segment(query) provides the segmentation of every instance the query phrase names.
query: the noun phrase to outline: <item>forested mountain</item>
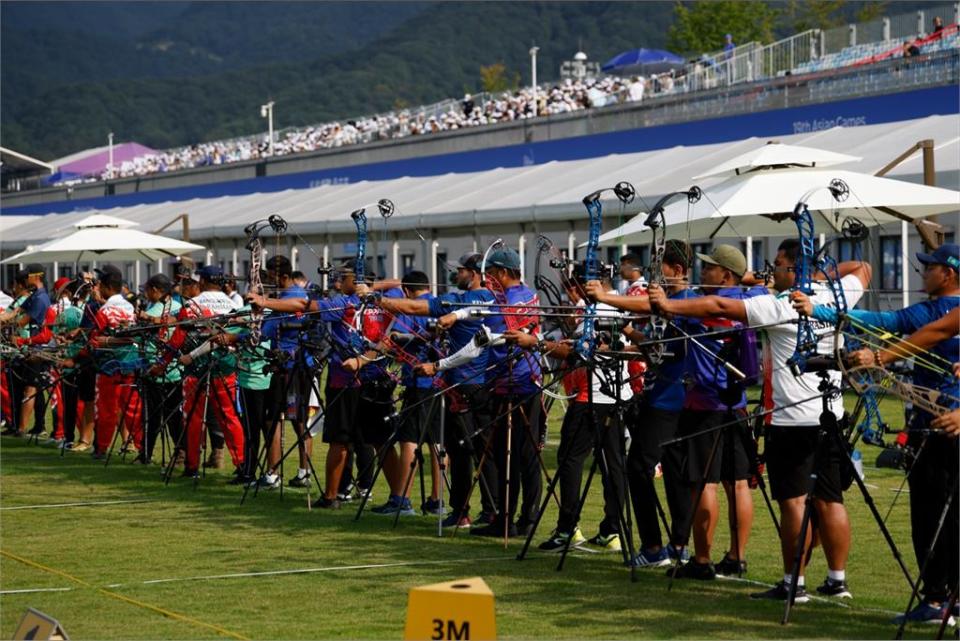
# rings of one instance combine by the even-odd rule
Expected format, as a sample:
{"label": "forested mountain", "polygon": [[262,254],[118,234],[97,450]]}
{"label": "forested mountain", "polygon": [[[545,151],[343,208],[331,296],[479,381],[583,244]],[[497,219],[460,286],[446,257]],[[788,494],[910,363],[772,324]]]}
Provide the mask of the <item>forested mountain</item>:
{"label": "forested mountain", "polygon": [[[276,101],[276,127],[302,125],[427,103],[480,90],[480,67],[502,62],[508,75],[529,83],[529,46],[539,45],[539,79],[557,79],[560,63],[581,48],[599,62],[632,47],[664,48],[674,16],[673,2],[20,2],[0,2],[0,133],[4,145],[46,160],[103,143],[109,130],[120,140],[133,140],[158,148],[264,131],[259,105],[271,98]],[[856,2],[844,8],[842,0],[816,0],[839,8],[839,13],[854,15]],[[796,12],[796,3],[786,3],[780,13]],[[918,3],[904,3],[904,12]]]}

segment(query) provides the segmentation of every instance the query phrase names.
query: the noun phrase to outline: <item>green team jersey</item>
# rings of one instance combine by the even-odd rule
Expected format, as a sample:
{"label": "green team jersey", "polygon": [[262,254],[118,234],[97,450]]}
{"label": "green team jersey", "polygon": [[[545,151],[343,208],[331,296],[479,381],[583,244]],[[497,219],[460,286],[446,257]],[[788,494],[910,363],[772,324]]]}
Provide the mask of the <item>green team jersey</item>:
{"label": "green team jersey", "polygon": [[[176,383],[181,381],[182,377],[182,369],[175,359],[168,366],[164,374],[158,377],[150,377],[151,380],[164,383]],[[146,341],[144,350],[146,355],[147,362],[157,362],[159,348],[152,337]],[[149,317],[158,318],[164,316],[165,306],[163,302],[158,301],[149,305],[144,311]],[[175,300],[171,300],[170,307],[166,311],[166,315],[175,318],[182,307],[180,303]],[[172,334],[173,329],[167,328],[168,334]]]}
{"label": "green team jersey", "polygon": [[[271,345],[269,339],[264,338],[256,349],[246,346],[238,349],[237,372],[238,385],[243,388],[253,390],[265,390],[270,388],[272,374],[263,372],[263,368],[267,363],[265,356]],[[250,306],[246,305],[238,311],[250,311]]]}
{"label": "green team jersey", "polygon": [[[53,329],[55,334],[63,334],[79,328],[83,317],[83,307],[78,305],[70,305],[61,308],[56,317]],[[69,358],[75,358],[82,350],[84,346],[81,340],[66,344],[65,355]]]}

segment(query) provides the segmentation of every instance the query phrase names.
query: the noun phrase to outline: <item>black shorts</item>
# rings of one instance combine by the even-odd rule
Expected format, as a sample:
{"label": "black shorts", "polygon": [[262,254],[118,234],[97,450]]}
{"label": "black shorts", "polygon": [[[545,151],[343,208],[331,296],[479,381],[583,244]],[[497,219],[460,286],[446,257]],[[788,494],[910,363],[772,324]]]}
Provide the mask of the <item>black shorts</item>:
{"label": "black shorts", "polygon": [[[733,415],[726,411],[698,411],[685,409],[680,414],[678,430],[678,436],[698,434],[686,440],[686,459],[684,467],[683,478],[692,485],[703,482],[716,483],[721,481],[744,480],[751,478],[751,457],[747,451],[745,443],[748,439],[752,442],[744,411],[735,409]],[[725,426],[711,431],[706,431],[718,426]]]}
{"label": "black shorts", "polygon": [[322,442],[346,445],[354,444],[358,439],[357,410],[360,397],[360,388],[337,388],[327,387],[325,391],[326,401],[323,435]]}
{"label": "black shorts", "polygon": [[397,428],[397,441],[403,443],[413,443],[424,442],[434,444],[439,441],[440,402],[436,388],[414,388],[410,387],[405,389],[403,397],[403,407],[400,424]]}
{"label": "black shorts", "polygon": [[86,402],[95,402],[96,394],[96,381],[97,373],[93,367],[83,366],[78,369],[74,378],[77,386],[79,400]]}
{"label": "black shorts", "polygon": [[[782,426],[770,425],[764,431],[765,447],[764,451],[772,497],[776,500],[785,500],[806,495],[810,489],[810,477],[813,471],[818,438],[819,426]],[[829,437],[822,443],[817,469],[817,481],[812,493],[815,497],[828,502],[843,503],[843,488],[841,471],[844,463],[844,454],[835,438]]]}
{"label": "black shorts", "polygon": [[356,433],[357,440],[355,445],[367,444],[379,447],[389,439],[392,432],[392,426],[389,418],[393,412],[393,392],[396,386],[388,379],[364,382],[359,390],[359,398],[356,413],[356,422],[358,426]]}

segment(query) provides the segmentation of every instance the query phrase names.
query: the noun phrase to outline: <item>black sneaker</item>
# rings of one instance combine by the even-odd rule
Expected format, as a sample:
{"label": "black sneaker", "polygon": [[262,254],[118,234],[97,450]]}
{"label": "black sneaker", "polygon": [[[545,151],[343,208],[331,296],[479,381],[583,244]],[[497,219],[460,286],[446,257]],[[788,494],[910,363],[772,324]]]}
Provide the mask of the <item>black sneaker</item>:
{"label": "black sneaker", "polygon": [[[498,522],[471,529],[470,533],[473,535],[497,538],[504,538],[504,523]],[[518,536],[518,531],[515,524],[511,522],[506,533],[507,538],[513,538]]]}
{"label": "black sneaker", "polygon": [[494,523],[496,519],[496,513],[483,510],[477,517],[473,519],[474,526],[478,526],[490,524]]}
{"label": "black sneaker", "polygon": [[94,460],[105,460],[107,456],[107,454],[103,452],[98,452],[96,451],[92,453],[91,458]]}
{"label": "black sneaker", "polygon": [[747,564],[746,560],[741,560],[739,561],[726,555],[721,561],[715,565],[715,570],[717,575],[728,576],[739,576],[747,573]]}
{"label": "black sneaker", "polygon": [[322,496],[311,503],[311,508],[327,509],[336,510],[341,508],[340,500],[334,499],[328,499],[326,496]]}
{"label": "black sneaker", "polygon": [[179,475],[183,478],[194,479],[199,479],[199,474],[198,470],[194,470],[187,468]]}
{"label": "black sneaker", "polygon": [[254,480],[254,477],[241,474],[232,477],[227,483],[229,485],[240,485],[242,486],[251,484]]}
{"label": "black sneaker", "polygon": [[848,586],[844,580],[835,580],[828,577],[821,585],[816,588],[816,592],[821,595],[828,597],[841,598],[852,598],[852,594],[849,590]]}
{"label": "black sneaker", "polygon": [[[676,578],[681,579],[692,579],[706,581],[716,580],[717,573],[712,563],[700,563],[692,558],[689,562],[679,567],[676,571]],[[666,572],[667,576],[674,576],[674,567],[669,567]]]}
{"label": "black sneaker", "polygon": [[309,488],[311,485],[310,475],[308,474],[304,476],[296,476],[288,481],[288,486],[295,488]]}
{"label": "black sneaker", "polygon": [[[757,600],[767,600],[786,601],[789,595],[789,587],[784,581],[780,581],[773,587],[765,591],[750,594],[750,598]],[[794,598],[793,604],[807,603],[810,600],[803,585],[797,587]]]}

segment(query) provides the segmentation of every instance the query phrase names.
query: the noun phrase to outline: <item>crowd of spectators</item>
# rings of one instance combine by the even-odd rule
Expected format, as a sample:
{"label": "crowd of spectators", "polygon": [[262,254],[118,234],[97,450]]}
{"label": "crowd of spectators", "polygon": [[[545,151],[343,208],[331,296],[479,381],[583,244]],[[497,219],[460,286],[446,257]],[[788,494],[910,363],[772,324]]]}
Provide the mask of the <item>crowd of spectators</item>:
{"label": "crowd of spectators", "polygon": [[[627,77],[605,76],[597,79],[565,80],[555,85],[539,87],[535,93],[532,87],[475,97],[468,94],[460,101],[448,101],[440,108],[401,110],[379,115],[288,130],[280,133],[274,143],[273,156],[281,156],[316,150],[331,149],[363,143],[436,133],[542,116],[555,115],[626,102],[638,102],[651,94],[672,93],[675,85],[672,72],[657,75]],[[138,157],[114,168],[113,178],[121,178],[260,159],[270,156],[270,148],[267,135],[196,144]],[[101,179],[110,178],[105,171]]]}
{"label": "crowd of spectators", "polygon": [[[272,156],[282,156],[385,140],[391,140],[532,118],[550,116],[623,103],[635,103],[652,97],[716,87],[723,82],[724,59],[736,49],[729,33],[723,51],[715,58],[705,55],[680,69],[646,76],[605,76],[577,80],[567,79],[551,86],[525,87],[517,90],[479,96],[466,95],[462,100],[449,100],[435,105],[281,131],[275,137]],[[271,156],[270,144],[266,134],[231,140],[201,143],[137,157],[88,180],[132,177],[261,159]],[[914,49],[944,35],[941,21],[935,23],[935,31],[925,39],[906,43],[902,55],[916,55]],[[826,55],[823,59],[800,66],[795,71],[801,73],[831,66]],[[890,53],[870,57],[870,62],[889,57]],[[956,24],[946,30],[956,32]]]}

